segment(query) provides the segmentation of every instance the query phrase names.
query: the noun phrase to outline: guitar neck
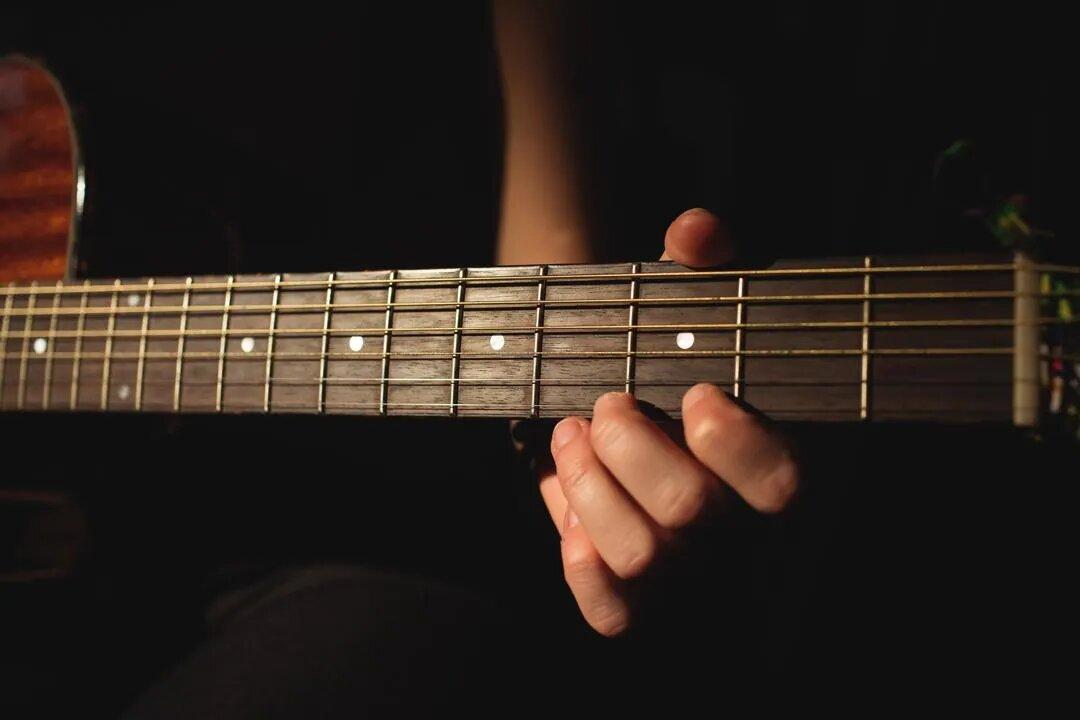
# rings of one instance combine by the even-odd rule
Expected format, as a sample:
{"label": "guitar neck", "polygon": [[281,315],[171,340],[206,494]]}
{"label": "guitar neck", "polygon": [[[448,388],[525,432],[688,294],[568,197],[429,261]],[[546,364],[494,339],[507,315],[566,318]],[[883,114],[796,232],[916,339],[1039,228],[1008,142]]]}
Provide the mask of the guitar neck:
{"label": "guitar neck", "polygon": [[1035,422],[1039,407],[1039,345],[1045,318],[1039,317],[1038,268],[1021,259],[870,258],[779,263],[765,270],[695,272],[667,262],[105,280],[8,287],[0,291],[0,410],[348,413],[364,415],[428,415],[542,417],[588,414],[594,400],[605,391],[626,391],[676,417],[683,392],[697,382],[711,382],[776,418],[808,420],[917,420]]}

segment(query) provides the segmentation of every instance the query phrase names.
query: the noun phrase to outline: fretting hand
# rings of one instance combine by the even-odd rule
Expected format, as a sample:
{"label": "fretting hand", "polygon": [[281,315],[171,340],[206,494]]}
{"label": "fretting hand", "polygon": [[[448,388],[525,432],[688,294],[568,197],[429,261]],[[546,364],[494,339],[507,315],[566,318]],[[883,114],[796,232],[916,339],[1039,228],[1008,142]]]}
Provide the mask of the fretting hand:
{"label": "fretting hand", "polygon": [[[777,513],[789,503],[799,482],[799,470],[784,441],[715,386],[700,384],[690,389],[682,399],[684,448],[643,413],[632,395],[608,392],[596,401],[591,422],[581,417],[567,417],[553,429],[550,447],[554,464],[539,472],[542,497],[562,537],[561,550],[565,578],[586,621],[599,633],[612,637],[623,632],[635,621],[635,598],[641,585],[659,581],[659,570],[685,533],[716,515],[709,510],[724,505],[726,496],[734,492],[760,513]],[[666,232],[664,257],[690,267],[716,266],[731,259],[731,245],[724,227],[716,217],[703,210],[690,210],[678,217]]]}

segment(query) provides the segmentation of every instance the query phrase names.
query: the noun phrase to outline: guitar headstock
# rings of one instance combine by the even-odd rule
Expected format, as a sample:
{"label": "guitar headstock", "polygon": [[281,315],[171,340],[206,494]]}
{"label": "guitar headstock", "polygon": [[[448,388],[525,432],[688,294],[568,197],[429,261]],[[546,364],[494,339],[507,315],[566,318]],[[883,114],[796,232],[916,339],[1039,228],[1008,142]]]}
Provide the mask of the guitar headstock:
{"label": "guitar headstock", "polygon": [[1045,321],[1039,350],[1041,359],[1040,380],[1045,398],[1041,426],[1046,435],[1064,435],[1080,439],[1080,333],[1077,329],[1077,314],[1080,295],[1080,268],[1046,266],[1040,277],[1040,317]]}

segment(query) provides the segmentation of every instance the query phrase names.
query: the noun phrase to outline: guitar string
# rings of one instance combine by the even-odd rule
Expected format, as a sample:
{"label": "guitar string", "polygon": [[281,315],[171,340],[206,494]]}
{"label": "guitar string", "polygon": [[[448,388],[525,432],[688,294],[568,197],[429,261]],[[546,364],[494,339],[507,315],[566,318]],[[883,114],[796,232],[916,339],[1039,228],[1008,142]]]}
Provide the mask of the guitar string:
{"label": "guitar string", "polygon": [[[644,280],[666,281],[688,279],[783,278],[864,276],[868,270],[864,265],[846,267],[824,268],[785,268],[659,271],[636,274],[629,272],[589,273],[545,275],[553,284],[575,284],[626,281],[636,276]],[[939,274],[952,272],[965,273],[1006,273],[1018,270],[1064,274],[1080,274],[1080,266],[1037,264],[1020,268],[1015,263],[978,263],[974,264],[883,266],[870,268],[868,274]],[[416,272],[446,273],[436,277],[395,277],[335,279],[330,285],[335,288],[369,288],[384,291],[389,284],[427,287],[456,287],[458,270],[416,270]],[[535,274],[467,276],[465,286],[535,284],[541,275]],[[281,290],[324,290],[328,286],[323,272],[320,279],[281,280]],[[274,287],[273,274],[268,279],[234,283],[235,291],[272,291]],[[224,292],[227,284],[224,278],[209,281],[191,282],[192,292]],[[175,277],[172,282],[158,282],[155,288],[161,292],[183,292],[188,285]],[[0,294],[27,295],[35,292],[27,286],[10,286],[0,290]],[[106,294],[112,291],[114,281],[110,279],[107,284],[91,285],[89,292],[93,294]],[[145,291],[148,283],[140,280],[132,284],[121,284],[121,291]],[[81,294],[82,287],[64,287],[60,290],[61,294]],[[470,273],[496,270],[500,268],[470,268]],[[389,271],[362,271],[383,275]],[[553,265],[548,267],[577,267],[581,266]]]}
{"label": "guitar string", "polygon": [[[1010,346],[1000,347],[963,347],[854,349],[848,348],[818,348],[735,350],[713,349],[671,351],[663,350],[559,351],[548,351],[502,354],[496,359],[490,353],[404,352],[326,352],[274,352],[274,360],[316,361],[321,359],[362,360],[376,360],[386,357],[390,358],[451,361],[455,357],[472,360],[526,360],[538,355],[542,358],[566,359],[625,358],[628,354],[636,357],[693,358],[718,357],[796,357],[881,355],[928,356],[953,355],[1013,355],[1014,349]],[[186,352],[182,354],[161,351],[144,353],[146,361],[174,360],[178,357],[188,360],[217,360],[221,358],[245,361],[265,361],[266,357],[263,353],[250,353]],[[82,352],[78,356],[83,360],[105,359],[137,360],[139,353],[113,351],[109,353]],[[27,350],[16,353],[7,353],[7,357],[28,361],[44,359]],[[74,359],[76,353],[57,352],[53,359]],[[1057,359],[1063,356],[1039,355],[1043,359]]]}
{"label": "guitar string", "polygon": [[[1080,324],[1080,317],[1074,318],[1041,318],[1035,321],[1023,321],[1008,319],[976,319],[840,321],[710,323],[669,323],[626,325],[617,324],[540,326],[539,331],[548,335],[624,333],[630,330],[657,333],[668,333],[674,331],[797,330],[840,330],[883,329],[1017,327]],[[358,335],[375,336],[384,335],[451,337],[457,333],[478,336],[494,333],[508,335],[534,335],[538,326],[479,326],[433,327],[387,327],[381,326],[331,328],[325,331],[314,328],[276,328],[272,332],[267,328],[229,328],[223,332],[227,336],[259,338],[273,336],[309,337]],[[189,328],[182,331],[174,329],[133,330],[114,330],[110,337],[132,339],[194,337],[218,338],[223,334],[220,329]],[[106,338],[106,333],[69,330],[55,330],[54,339],[69,339],[77,336],[89,339]],[[19,330],[5,335],[10,339],[20,339],[25,336],[40,337],[42,332],[35,330]]]}
{"label": "guitar string", "polygon": [[[1001,300],[1023,298],[1049,298],[1080,297],[1080,290],[1030,293],[999,290],[981,291],[954,291],[899,293],[848,293],[745,296],[705,296],[622,298],[469,301],[453,301],[350,303],[320,303],[289,305],[229,305],[228,313],[260,314],[272,312],[313,313],[344,311],[360,311],[383,312],[389,307],[395,310],[453,311],[460,307],[464,309],[520,309],[535,310],[537,305],[573,310],[600,307],[626,308],[632,305],[684,305],[721,306],[743,304],[832,303],[881,302],[943,300]],[[225,305],[190,305],[186,310],[181,306],[153,306],[149,308],[96,306],[86,308],[60,307],[56,315],[120,317],[124,315],[141,316],[144,312],[152,315],[207,314],[219,315],[225,312]],[[46,317],[51,313],[20,306],[9,311],[8,317]],[[30,297],[47,297],[49,292],[39,292]]]}
{"label": "guitar string", "polygon": [[[759,411],[773,417],[778,414],[851,416],[852,420],[858,420],[858,408],[843,408],[820,405],[803,406],[755,407]],[[962,408],[944,408],[929,406],[919,406],[879,412],[877,419],[902,418],[922,413],[931,414],[935,417],[954,415],[966,417],[985,417],[987,412]],[[476,403],[456,402],[453,407],[479,411],[507,411],[513,417],[528,417],[532,406],[528,403]],[[392,401],[385,404],[387,409],[430,410],[444,412],[452,406],[450,402],[412,402]],[[550,403],[541,405],[541,412],[585,414],[592,414],[592,405]],[[368,410],[378,413],[381,404],[377,402],[326,402],[325,410]],[[317,414],[315,407],[307,404],[282,402],[273,404],[273,411],[293,410],[303,413]],[[182,407],[180,412],[211,413],[215,412],[213,405],[193,406],[189,404]],[[226,412],[263,412],[261,404],[253,404],[249,406],[235,406],[226,408]],[[681,413],[681,407],[670,407],[659,405],[652,405],[655,409],[676,417]],[[78,407],[74,410],[88,410],[92,408]],[[113,407],[119,411],[126,408]]]}
{"label": "guitar string", "polygon": [[[451,383],[483,387],[530,387],[534,385],[553,387],[583,388],[595,386],[602,387],[620,387],[624,385],[624,376],[608,378],[560,378],[534,381],[527,379],[444,378],[379,377],[365,378],[326,378],[325,383],[332,386],[353,387],[375,386],[384,384],[445,386]],[[963,386],[978,387],[995,386],[1012,387],[1012,380],[923,380],[879,381],[874,386],[888,387],[941,386]],[[740,385],[751,387],[861,387],[862,381],[805,380],[801,381],[740,381]],[[706,378],[680,380],[635,380],[635,386],[648,387],[688,387],[695,384],[704,383],[720,386],[733,386],[734,382],[729,378]],[[271,378],[272,384],[286,387],[316,387],[319,383],[307,378]],[[228,387],[241,387],[262,388],[266,381],[246,380],[227,380]],[[192,380],[184,382],[184,387],[216,387],[216,381]],[[145,380],[146,386],[172,387],[172,380]]]}

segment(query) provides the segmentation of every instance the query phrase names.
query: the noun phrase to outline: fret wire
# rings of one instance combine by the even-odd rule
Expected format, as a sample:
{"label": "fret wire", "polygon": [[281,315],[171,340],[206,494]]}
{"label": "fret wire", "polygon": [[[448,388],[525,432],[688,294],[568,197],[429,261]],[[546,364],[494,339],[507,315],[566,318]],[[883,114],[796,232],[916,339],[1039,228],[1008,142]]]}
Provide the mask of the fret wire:
{"label": "fret wire", "polygon": [[271,405],[272,367],[274,344],[277,331],[276,323],[277,309],[280,299],[281,275],[277,274],[274,279],[274,285],[268,331],[263,406],[264,412],[270,412]]}
{"label": "fret wire", "polygon": [[102,382],[100,400],[100,406],[103,411],[108,409],[108,400],[110,381],[110,374],[112,349],[118,303],[119,290],[122,282],[118,279],[113,282],[113,291],[110,303],[110,312],[107,323],[105,342],[105,349],[103,363]]}
{"label": "fret wire", "polygon": [[[718,306],[745,303],[784,303],[833,302],[961,300],[1013,299],[1020,297],[1043,298],[1080,297],[1080,291],[1020,292],[1001,290],[957,291],[879,293],[869,296],[859,293],[748,296],[740,300],[737,296],[696,296],[640,298],[634,301],[616,298],[598,298],[583,300],[544,300],[544,305],[583,309],[594,307],[641,305],[673,305]],[[535,301],[495,300],[465,302],[463,307],[477,309],[533,309]],[[393,303],[391,307],[400,311],[450,310],[456,308],[456,303],[449,301],[431,301],[427,302]],[[385,310],[386,303],[341,303],[334,306],[333,310],[361,311]],[[310,312],[324,310],[325,304],[299,304],[280,307],[279,312]],[[234,305],[229,308],[230,313],[266,313],[271,309],[268,305]],[[190,306],[186,311],[193,314],[215,314],[223,311],[223,306]],[[178,314],[185,310],[180,306],[159,306],[151,309],[151,313],[165,315]],[[118,308],[117,315],[141,314],[141,309]],[[84,312],[90,315],[105,315],[107,310],[90,308]],[[60,316],[77,314],[62,307],[58,312]],[[26,311],[12,310],[12,317],[24,316]]]}
{"label": "fret wire", "polygon": [[173,408],[176,413],[181,410],[182,395],[183,362],[185,347],[185,334],[187,323],[187,311],[190,305],[191,288],[193,283],[191,277],[186,277],[185,286],[179,323],[180,334],[178,340],[178,347],[176,357],[175,382],[173,396]]}
{"label": "fret wire", "polygon": [[[726,323],[677,323],[628,326],[621,324],[555,326],[560,333],[624,333],[631,329],[637,332],[661,332],[691,330],[752,330],[863,329],[863,321],[807,321],[802,322]],[[1002,327],[1064,325],[1080,324],[1080,319],[1038,318],[1032,321],[1001,319],[894,320],[869,322],[869,328],[981,327]],[[485,335],[491,333],[532,335],[536,326],[471,326],[438,328],[376,328],[368,327],[330,328],[330,336],[356,334],[381,335],[387,332],[398,335],[450,335],[459,331],[464,335]],[[320,329],[279,328],[275,334],[316,337],[322,334]],[[188,329],[185,333],[186,337],[220,336],[219,329]],[[178,330],[148,330],[147,337],[178,337]],[[115,330],[113,338],[140,337],[140,331]],[[246,329],[228,329],[226,335],[246,335],[251,332]],[[56,338],[75,337],[75,333],[57,330]],[[105,333],[83,333],[83,338],[105,338]],[[23,336],[22,332],[9,332],[8,339],[18,339]]]}
{"label": "fret wire", "polygon": [[[384,378],[388,376],[388,371],[392,318],[392,312],[394,301],[396,270],[390,270],[387,280],[387,300],[385,310],[385,324],[383,338],[383,344],[381,370],[381,376]],[[379,415],[386,415],[388,386],[385,382],[380,384]]]}
{"label": "fret wire", "polygon": [[226,279],[226,286],[222,316],[221,335],[219,350],[219,359],[217,373],[217,383],[215,395],[215,408],[217,412],[222,412],[222,404],[227,341],[227,334],[233,285],[233,276],[229,275]]}
{"label": "fret wire", "polygon": [[541,355],[543,340],[544,308],[543,302],[545,298],[546,286],[547,265],[542,265],[538,268],[537,299],[534,332],[531,398],[531,417],[539,417],[540,383]]}
{"label": "fret wire", "polygon": [[[80,377],[80,370],[85,324],[85,315],[80,314],[77,318],[72,359],[72,378],[69,401],[70,409],[74,410],[77,406]],[[85,279],[82,284],[83,292],[80,299],[80,310],[85,310],[88,304],[89,293],[87,291],[91,286],[89,279]]]}
{"label": "fret wire", "polygon": [[17,388],[16,409],[23,409],[25,397],[25,387],[27,371],[29,340],[32,333],[33,312],[36,301],[37,282],[30,283],[32,292],[27,299],[27,314],[24,321],[24,329],[25,333],[21,345],[21,354]]}
{"label": "fret wire", "polygon": [[[5,298],[3,316],[0,322],[0,409],[3,405],[3,395],[4,389],[7,348],[10,320],[10,312],[12,307],[14,295],[9,292]],[[10,282],[8,285],[9,288],[13,287],[14,283]]]}
{"label": "fret wire", "polygon": [[[863,325],[861,339],[862,353],[860,367],[860,385],[859,416],[860,420],[869,420],[869,365],[870,357],[868,353],[870,341],[869,326],[871,309],[869,300],[865,300],[862,305],[862,313]],[[863,278],[863,292],[868,298],[871,293],[871,276],[868,271]],[[872,264],[871,256],[865,256],[864,265],[869,270]]]}
{"label": "fret wire", "polygon": [[[143,391],[148,327],[149,323],[149,312],[143,314],[139,342],[135,396],[135,411],[142,410]],[[152,295],[154,287],[154,280],[150,279],[147,284],[147,288],[144,294],[144,310],[148,311],[152,303]]]}
{"label": "fret wire", "polygon": [[[644,274],[651,280],[710,279],[735,278],[739,276],[754,277],[789,277],[853,275],[862,276],[867,270],[861,266],[818,268],[772,268],[753,270],[701,270],[657,271]],[[1013,262],[946,265],[877,266],[871,270],[871,274],[929,274],[959,272],[969,273],[984,272],[1011,272],[1016,268]],[[549,281],[566,284],[577,284],[589,282],[622,281],[631,279],[630,273],[582,273],[574,275],[549,275]],[[468,281],[468,285],[490,285],[531,284],[535,275],[506,275],[508,276],[474,277]],[[394,278],[390,283],[402,285],[448,286],[455,283],[455,278],[439,277]],[[354,288],[386,285],[387,279],[336,279],[335,287]],[[1064,274],[1079,274],[1080,267],[1049,264],[1042,264],[1027,268],[1031,271]],[[325,283],[315,280],[296,280],[281,283],[284,289],[321,289]],[[236,290],[271,290],[273,285],[264,281],[252,281],[233,285]],[[192,289],[198,291],[220,291],[225,289],[227,283],[211,281],[193,285]],[[186,282],[171,284],[158,284],[158,292],[180,291],[186,289]],[[7,290],[0,290],[0,294],[29,295],[26,286],[14,286]],[[105,286],[93,286],[91,294],[109,292]],[[64,290],[65,294],[78,292],[73,290]]]}
{"label": "fret wire", "polygon": [[[57,318],[55,313],[59,305],[61,295],[57,291],[53,298],[52,312],[49,325],[44,372],[42,404],[42,409],[48,409],[51,398],[51,390],[54,348]],[[57,280],[55,288],[58,290],[62,287],[62,282]]]}
{"label": "fret wire", "polygon": [[736,304],[736,326],[734,342],[734,349],[737,354],[733,357],[733,395],[737,398],[741,396],[743,370],[741,353],[743,346],[744,304],[741,300],[745,294],[746,279],[740,275],[737,282],[737,294],[741,301]]}
{"label": "fret wire", "polygon": [[458,398],[458,385],[456,381],[459,373],[461,345],[461,331],[464,294],[465,290],[466,269],[461,268],[458,275],[459,280],[457,288],[457,304],[455,318],[455,330],[453,338],[453,356],[451,360],[450,415],[456,414],[456,402]]}
{"label": "fret wire", "polygon": [[633,302],[638,299],[639,287],[636,277],[640,270],[640,263],[634,263],[631,268],[629,318],[628,322],[625,369],[625,376],[624,391],[631,395],[634,391],[634,381],[635,369],[634,365],[635,335],[634,327],[637,323],[637,305]]}
{"label": "fret wire", "polygon": [[321,337],[321,353],[319,373],[319,383],[317,403],[317,412],[322,413],[325,405],[327,352],[329,333],[335,273],[330,273],[326,282],[326,288],[325,309],[323,315],[323,325]]}

